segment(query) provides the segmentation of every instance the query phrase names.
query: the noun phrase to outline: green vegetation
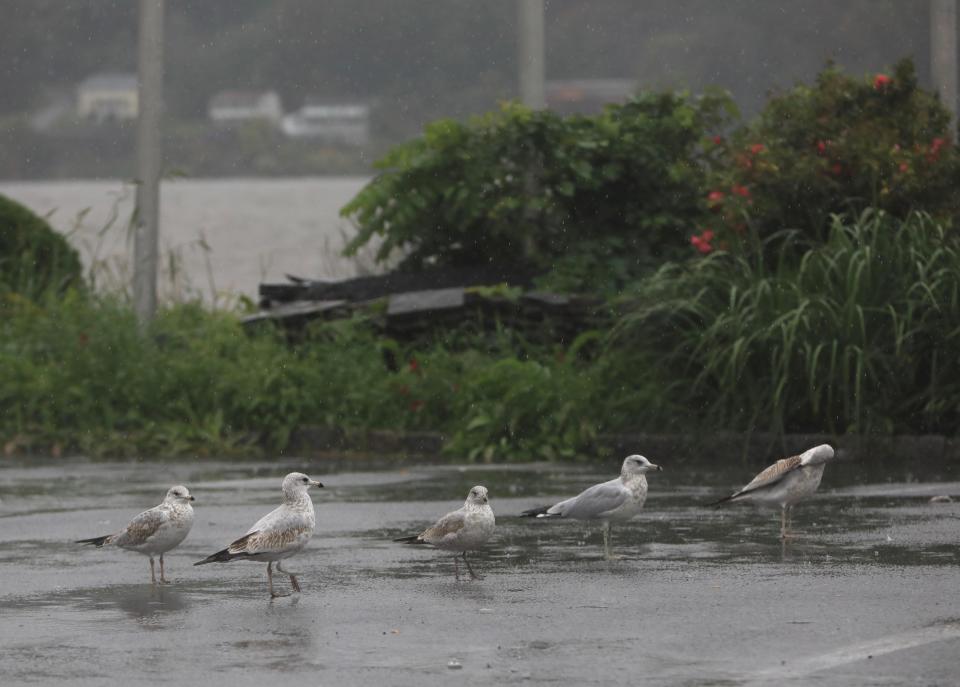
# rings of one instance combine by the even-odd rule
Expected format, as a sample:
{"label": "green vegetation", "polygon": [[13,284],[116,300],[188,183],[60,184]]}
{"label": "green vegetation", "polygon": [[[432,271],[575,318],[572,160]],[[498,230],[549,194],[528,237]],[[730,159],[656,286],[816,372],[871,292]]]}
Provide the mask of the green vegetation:
{"label": "green vegetation", "polygon": [[[404,343],[381,337],[368,318],[315,325],[293,344],[269,327],[246,333],[235,314],[184,303],[167,306],[147,332],[141,333],[122,297],[68,288],[56,279],[37,295],[20,278],[3,293],[0,327],[0,438],[9,450],[54,444],[93,454],[215,454],[286,449],[294,429],[310,424],[345,429],[439,430],[446,435],[453,459],[518,460],[587,456],[598,433],[629,430],[694,433],[716,430],[794,432],[955,434],[960,418],[960,241],[956,232],[958,153],[938,101],[918,89],[906,62],[887,75],[854,80],[828,68],[814,86],[799,86],[773,98],[759,119],[720,138],[714,131],[728,113],[725,99],[649,94],[595,117],[562,118],[513,106],[469,124],[437,123],[422,139],[400,147],[383,162],[384,172],[344,210],[362,225],[355,248],[376,235],[409,251],[408,266],[512,260],[547,270],[541,283],[606,294],[615,321],[609,331],[587,331],[568,346],[529,340],[503,323],[470,323]],[[517,295],[509,288],[495,287],[506,299]]]}
{"label": "green vegetation", "polygon": [[866,208],[875,208],[901,218],[920,208],[939,220],[948,221],[960,212],[960,153],[954,144],[950,116],[937,97],[919,88],[911,61],[899,62],[889,75],[879,73],[870,79],[855,79],[830,66],[820,74],[814,86],[799,86],[771,98],[757,119],[715,145],[720,149],[707,198],[712,214],[703,223],[717,233],[718,240],[733,244],[758,237],[765,238],[784,229],[797,230],[814,242],[826,240],[831,228],[830,216],[839,212],[854,216]]}
{"label": "green vegetation", "polygon": [[55,232],[46,221],[21,205],[0,195],[0,298],[6,292],[16,292],[25,297],[34,298],[51,291],[62,292],[67,288],[82,288],[82,265],[78,254],[61,235]]}
{"label": "green vegetation", "polygon": [[[74,293],[38,304],[22,299],[9,300],[0,330],[0,436],[10,451],[53,444],[92,455],[225,454],[284,449],[294,428],[307,424],[351,429],[382,428],[447,430],[453,438],[452,455],[494,459],[542,458],[569,455],[590,435],[589,418],[575,418],[591,389],[577,377],[577,364],[553,353],[541,360],[505,358],[501,346],[510,342],[494,342],[489,350],[452,350],[435,343],[417,354],[374,336],[364,322],[341,322],[317,331],[293,348],[276,331],[244,332],[233,313],[212,313],[193,303],[166,307],[144,337],[127,305],[111,297],[87,297]],[[390,373],[382,355],[388,346],[405,362],[400,372]],[[540,445],[546,429],[551,437]]]}
{"label": "green vegetation", "polygon": [[516,264],[542,269],[560,258],[600,251],[604,257],[618,256],[622,276],[630,278],[666,258],[678,257],[685,248],[685,228],[701,215],[706,174],[700,144],[706,133],[719,128],[733,109],[731,102],[721,95],[694,99],[682,95],[645,93],[622,105],[609,106],[601,115],[562,117],[549,111],[536,112],[515,104],[464,125],[448,119],[431,124],[422,137],[397,147],[376,165],[383,171],[342,210],[360,229],[347,251],[355,251],[375,237],[380,238],[378,258],[385,261],[395,250],[403,250],[403,268],[418,268],[428,265]]}
{"label": "green vegetation", "polygon": [[771,238],[769,252],[779,257],[765,261],[724,253],[683,264],[668,264],[636,289],[637,303],[621,321],[611,339],[625,361],[634,358],[634,367],[657,361],[645,374],[656,380],[670,406],[687,409],[684,421],[748,431],[757,427],[783,432],[856,432],[955,433],[960,417],[960,362],[956,355],[960,334],[960,243],[927,215],[914,214],[901,221],[877,211],[868,211],[855,221],[837,215],[829,225],[824,243],[793,259],[797,235],[788,233]]}

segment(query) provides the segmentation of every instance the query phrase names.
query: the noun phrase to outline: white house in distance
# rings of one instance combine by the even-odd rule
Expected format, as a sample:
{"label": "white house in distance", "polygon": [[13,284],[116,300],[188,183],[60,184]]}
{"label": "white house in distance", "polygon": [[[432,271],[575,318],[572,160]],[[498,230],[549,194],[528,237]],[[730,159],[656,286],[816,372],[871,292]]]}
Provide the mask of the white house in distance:
{"label": "white house in distance", "polygon": [[300,109],[284,117],[282,124],[283,133],[291,137],[310,137],[329,143],[343,144],[360,146],[368,144],[370,139],[370,106],[362,103],[347,103],[308,99]]}
{"label": "white house in distance", "polygon": [[208,104],[208,118],[216,124],[228,125],[237,124],[253,121],[264,121],[278,126],[283,118],[283,110],[279,95],[273,91],[223,91],[213,95]]}
{"label": "white house in distance", "polygon": [[77,86],[77,112],[80,117],[93,119],[99,122],[110,120],[132,120],[138,117],[138,83],[136,74],[124,73],[103,73],[90,76]]}

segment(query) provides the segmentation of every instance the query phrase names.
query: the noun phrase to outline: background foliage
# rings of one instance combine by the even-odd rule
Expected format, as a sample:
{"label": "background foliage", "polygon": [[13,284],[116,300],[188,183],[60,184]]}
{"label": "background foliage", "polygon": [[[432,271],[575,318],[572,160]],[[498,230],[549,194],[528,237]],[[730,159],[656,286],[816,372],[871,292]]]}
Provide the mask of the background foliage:
{"label": "background foliage", "polygon": [[0,195],[0,297],[5,292],[13,291],[32,299],[50,291],[61,292],[71,287],[78,288],[82,286],[82,265],[78,253],[63,236],[53,230],[47,222],[20,204]]}
{"label": "background foliage", "polygon": [[960,210],[960,156],[954,143],[950,114],[933,94],[919,88],[911,61],[898,62],[892,72],[854,79],[830,65],[811,86],[799,85],[770,99],[755,120],[737,130],[729,140],[719,141],[711,185],[706,195],[712,216],[704,220],[704,226],[718,233],[717,241],[730,245],[768,236],[784,229],[797,230],[813,242],[825,241],[831,228],[830,216],[837,213],[857,214],[869,206],[901,218],[920,208],[939,220],[952,221]]}
{"label": "background foliage", "polygon": [[355,251],[375,237],[380,239],[378,258],[387,259],[395,250],[404,253],[404,267],[417,269],[429,265],[515,264],[542,269],[561,258],[599,251],[602,257],[620,257],[625,274],[636,274],[649,265],[682,253],[687,228],[702,211],[701,195],[706,182],[700,144],[705,134],[721,126],[733,111],[732,102],[720,95],[692,98],[682,94],[644,92],[623,105],[611,105],[601,115],[562,117],[550,111],[533,111],[515,104],[465,124],[446,119],[428,126],[423,136],[395,148],[376,165],[382,171],[342,210],[360,229],[347,251]]}
{"label": "background foliage", "polygon": [[778,259],[762,260],[722,253],[684,264],[668,264],[636,290],[637,301],[612,334],[612,342],[625,364],[639,352],[642,361],[657,360],[657,365],[647,371],[675,408],[687,408],[687,422],[695,416],[706,426],[751,430],[758,427],[781,432],[860,432],[955,433],[960,409],[960,362],[954,352],[960,335],[960,248],[956,236],[924,214],[913,214],[903,221],[872,209],[853,221],[837,215],[830,223],[824,244],[806,252],[799,261],[793,258],[795,234],[785,233],[771,238],[769,249]]}
{"label": "background foliage", "polygon": [[448,438],[447,451],[455,459],[520,460],[589,456],[598,433],[613,431],[935,432],[955,436],[960,416],[960,247],[955,227],[957,154],[945,112],[935,98],[917,88],[907,63],[887,74],[852,80],[829,67],[816,82],[774,97],[756,122],[715,134],[730,112],[725,98],[648,93],[595,117],[566,118],[510,107],[465,125],[444,121],[389,155],[386,171],[345,210],[364,226],[358,245],[375,236],[407,249],[411,265],[518,261],[548,270],[541,283],[606,293],[616,324],[608,331],[587,331],[568,345],[532,341],[500,322],[492,331],[478,321],[403,343],[379,335],[366,317],[316,326],[292,344],[271,328],[245,332],[235,312],[210,311],[193,302],[169,304],[145,334],[120,296],[91,292],[58,278],[38,280],[32,252],[19,252],[21,273],[0,292],[0,435],[7,453],[37,444],[92,454],[194,454],[284,450],[295,428],[314,424],[343,429],[439,430]]}

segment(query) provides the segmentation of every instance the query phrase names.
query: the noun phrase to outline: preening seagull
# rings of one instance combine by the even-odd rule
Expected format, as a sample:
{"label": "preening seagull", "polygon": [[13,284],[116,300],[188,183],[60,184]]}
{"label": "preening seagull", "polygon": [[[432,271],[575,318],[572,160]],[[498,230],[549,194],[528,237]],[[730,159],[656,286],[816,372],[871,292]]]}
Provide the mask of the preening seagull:
{"label": "preening seagull", "polygon": [[521,517],[552,518],[566,518],[601,521],[603,525],[604,547],[604,558],[612,559],[610,546],[612,523],[628,521],[640,513],[646,499],[648,487],[645,473],[663,469],[640,455],[630,455],[624,460],[619,477],[609,481],[592,486],[576,496],[553,505],[531,509],[521,513]]}
{"label": "preening seagull", "polygon": [[463,558],[472,579],[482,579],[473,570],[467,557],[467,552],[476,550],[483,546],[493,533],[495,528],[495,516],[489,504],[488,491],[486,487],[477,485],[471,489],[463,506],[459,509],[446,514],[433,525],[416,535],[395,539],[396,542],[431,545],[439,549],[457,552],[454,557],[455,567],[455,579],[459,581],[459,558]]}
{"label": "preening seagull", "polygon": [[809,449],[801,454],[779,460],[762,471],[749,483],[737,492],[710,505],[718,505],[731,501],[749,501],[765,506],[776,506],[781,508],[781,539],[788,537],[790,509],[797,502],[813,494],[819,486],[826,462],[834,458],[835,450],[826,443]]}
{"label": "preening seagull", "polygon": [[120,548],[137,552],[149,557],[152,583],[156,583],[154,556],[159,555],[161,584],[170,583],[165,577],[163,554],[178,546],[187,536],[192,527],[194,515],[191,503],[194,499],[185,486],[177,485],[168,490],[162,503],[135,516],[124,529],[113,534],[77,541],[77,543],[90,544],[99,547],[106,545],[114,545]]}
{"label": "preening seagull", "polygon": [[282,568],[280,561],[296,554],[304,548],[312,536],[315,526],[315,511],[308,490],[311,486],[324,487],[320,482],[312,480],[304,473],[294,472],[287,475],[282,481],[283,503],[255,523],[246,534],[233,542],[228,547],[193,565],[201,565],[217,562],[229,562],[237,559],[267,562],[268,584],[271,598],[290,595],[275,593],[272,581],[272,563],[277,561],[277,571],[289,576],[292,588],[296,593],[301,591],[296,574]]}

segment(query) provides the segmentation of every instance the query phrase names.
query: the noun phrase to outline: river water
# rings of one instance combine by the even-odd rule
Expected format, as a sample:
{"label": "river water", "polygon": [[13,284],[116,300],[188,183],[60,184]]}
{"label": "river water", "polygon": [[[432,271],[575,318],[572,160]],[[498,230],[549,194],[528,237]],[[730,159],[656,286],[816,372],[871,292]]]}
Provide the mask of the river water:
{"label": "river water", "polygon": [[[260,179],[180,179],[163,181],[161,192],[161,291],[167,299],[182,299],[196,295],[228,303],[232,294],[240,293],[254,298],[260,281],[284,281],[286,274],[315,278],[345,278],[369,271],[373,265],[369,258],[345,259],[338,254],[346,236],[352,235],[352,226],[339,217],[339,210],[368,180],[360,177],[305,177]],[[127,229],[133,208],[133,185],[119,181],[0,182],[0,192],[48,218],[54,228],[66,234],[81,253],[88,269],[92,267],[99,283],[106,288],[123,288],[129,283],[131,246]]]}
{"label": "river water", "polygon": [[[82,460],[6,460],[0,464],[0,668],[3,685],[204,684],[430,685],[434,684],[801,685],[954,685],[960,683],[960,486],[955,465],[920,471],[908,457],[892,468],[855,464],[828,465],[819,494],[796,509],[793,525],[800,537],[780,544],[777,515],[744,506],[713,510],[705,504],[748,480],[752,472],[733,462],[723,469],[654,457],[666,470],[650,477],[650,496],[642,517],[613,531],[618,561],[602,561],[599,531],[581,523],[532,521],[515,517],[523,509],[550,502],[610,476],[617,466],[414,466],[398,469],[360,469],[349,461],[95,463]],[[307,470],[327,485],[315,494],[318,530],[306,550],[287,563],[300,577],[303,594],[269,601],[263,564],[243,562],[195,567],[190,564],[223,547],[279,501],[279,478],[292,468]],[[140,510],[159,502],[169,484],[186,483],[197,498],[195,526],[185,542],[165,558],[172,585],[153,587],[146,558],[130,552],[77,545],[72,541],[114,531]],[[455,582],[449,555],[391,542],[459,506],[473,484],[488,485],[499,528],[487,549],[472,560],[483,580]],[[953,502],[930,503],[930,496],[953,494]]]}

